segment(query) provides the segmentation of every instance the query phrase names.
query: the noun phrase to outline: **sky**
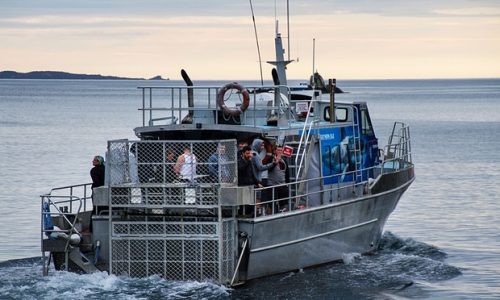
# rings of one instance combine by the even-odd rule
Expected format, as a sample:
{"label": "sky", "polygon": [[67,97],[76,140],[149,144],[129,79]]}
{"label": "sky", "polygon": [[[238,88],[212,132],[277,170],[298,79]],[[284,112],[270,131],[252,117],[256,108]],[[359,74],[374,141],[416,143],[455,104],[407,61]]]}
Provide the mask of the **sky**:
{"label": "sky", "polygon": [[[0,0],[0,71],[9,70],[24,72],[46,70],[145,78],[161,75],[165,78],[180,79],[180,69],[184,68],[193,80],[209,79],[226,80],[260,79],[259,59],[250,5],[248,0],[45,0]],[[288,33],[286,23],[286,0],[252,0],[260,49],[264,79],[271,79],[271,66],[264,61],[274,60],[274,40],[277,19],[286,47],[285,57],[295,60],[288,67],[288,79],[307,79],[315,69],[326,78],[351,79],[500,78],[500,0],[289,0],[290,21]]]}

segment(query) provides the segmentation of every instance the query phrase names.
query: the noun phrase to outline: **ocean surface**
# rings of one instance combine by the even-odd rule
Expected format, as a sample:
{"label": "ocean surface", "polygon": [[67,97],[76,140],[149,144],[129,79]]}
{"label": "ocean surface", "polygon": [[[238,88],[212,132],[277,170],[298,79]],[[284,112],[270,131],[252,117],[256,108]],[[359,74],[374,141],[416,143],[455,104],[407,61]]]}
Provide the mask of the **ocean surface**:
{"label": "ocean surface", "polygon": [[[104,155],[107,140],[126,138],[135,139],[133,128],[141,125],[141,93],[136,87],[153,83],[141,81],[19,80],[0,80],[0,202],[2,211],[0,217],[0,299],[500,299],[500,79],[476,79],[472,80],[402,80],[338,81],[338,86],[349,93],[337,96],[337,100],[367,101],[380,145],[386,143],[394,121],[403,121],[411,125],[412,153],[417,179],[403,197],[387,223],[380,248],[375,254],[367,256],[349,252],[340,262],[252,281],[242,288],[232,289],[205,282],[174,282],[155,277],[132,279],[102,273],[79,275],[51,270],[49,276],[43,278],[40,260],[40,195],[55,187],[90,182],[89,172],[93,155]],[[204,82],[194,80],[195,85],[223,85],[226,81]],[[162,81],[153,85],[183,85],[177,81]],[[250,86],[256,82],[242,82]]]}

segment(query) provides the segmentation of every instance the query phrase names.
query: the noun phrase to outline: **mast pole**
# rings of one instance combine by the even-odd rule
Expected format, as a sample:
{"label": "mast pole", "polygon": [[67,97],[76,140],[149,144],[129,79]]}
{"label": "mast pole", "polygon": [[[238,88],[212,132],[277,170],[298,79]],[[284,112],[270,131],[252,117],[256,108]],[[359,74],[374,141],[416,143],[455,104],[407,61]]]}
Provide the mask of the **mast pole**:
{"label": "mast pole", "polygon": [[[313,54],[312,69],[313,67],[312,72],[313,77],[314,79],[315,67],[315,38],[313,38]],[[315,87],[315,80],[313,80],[313,90]]]}
{"label": "mast pole", "polygon": [[262,63],[260,49],[259,42],[258,38],[256,25],[253,8],[252,1],[250,0],[249,1],[251,9],[252,16],[254,28],[255,35],[257,48],[258,54],[260,71],[261,83],[262,87],[264,85],[263,82],[263,76]]}
{"label": "mast pole", "polygon": [[287,31],[288,49],[288,61],[290,61],[290,30],[289,13],[289,0],[287,0]]}

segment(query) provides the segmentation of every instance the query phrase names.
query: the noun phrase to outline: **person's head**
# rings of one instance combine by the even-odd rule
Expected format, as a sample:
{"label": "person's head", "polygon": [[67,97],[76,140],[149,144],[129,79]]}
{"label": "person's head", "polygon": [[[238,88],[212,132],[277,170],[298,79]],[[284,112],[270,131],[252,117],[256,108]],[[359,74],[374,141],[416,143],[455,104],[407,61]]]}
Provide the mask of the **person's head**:
{"label": "person's head", "polygon": [[244,141],[240,141],[238,145],[240,151],[241,150],[243,149],[243,147],[248,146],[248,143]]}
{"label": "person's head", "polygon": [[166,151],[166,160],[168,161],[172,161],[174,158],[174,152],[172,150],[168,149]]}
{"label": "person's head", "polygon": [[218,149],[218,153],[220,154],[224,154],[226,149],[226,145],[222,144],[219,144]]}
{"label": "person's head", "polygon": [[242,148],[242,158],[246,160],[251,160],[253,156],[251,147],[247,145]]}
{"label": "person's head", "polygon": [[94,166],[103,165],[104,161],[103,157],[101,156],[94,156],[93,160],[92,162]]}
{"label": "person's head", "polygon": [[252,145],[251,149],[256,152],[260,152],[263,148],[264,147],[264,143],[263,140],[259,139],[254,139],[253,143],[252,141]]}
{"label": "person's head", "polygon": [[184,153],[190,153],[191,151],[191,149],[189,145],[188,145],[184,147]]}
{"label": "person's head", "polygon": [[281,146],[277,146],[275,150],[276,155],[280,155],[280,157],[283,153],[283,148]]}

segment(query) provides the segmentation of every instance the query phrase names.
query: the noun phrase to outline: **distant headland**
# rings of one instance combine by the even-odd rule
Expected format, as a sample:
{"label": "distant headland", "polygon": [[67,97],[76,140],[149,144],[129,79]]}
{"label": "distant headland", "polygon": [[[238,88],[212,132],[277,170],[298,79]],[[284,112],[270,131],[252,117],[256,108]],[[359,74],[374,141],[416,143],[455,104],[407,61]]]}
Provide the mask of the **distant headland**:
{"label": "distant headland", "polygon": [[[92,80],[146,80],[143,78],[132,78],[112,76],[105,76],[98,74],[77,74],[65,72],[57,71],[35,71],[24,73],[17,72],[13,71],[0,71],[0,79],[69,79]],[[148,80],[169,80],[168,78],[164,79],[159,75],[151,78]]]}

